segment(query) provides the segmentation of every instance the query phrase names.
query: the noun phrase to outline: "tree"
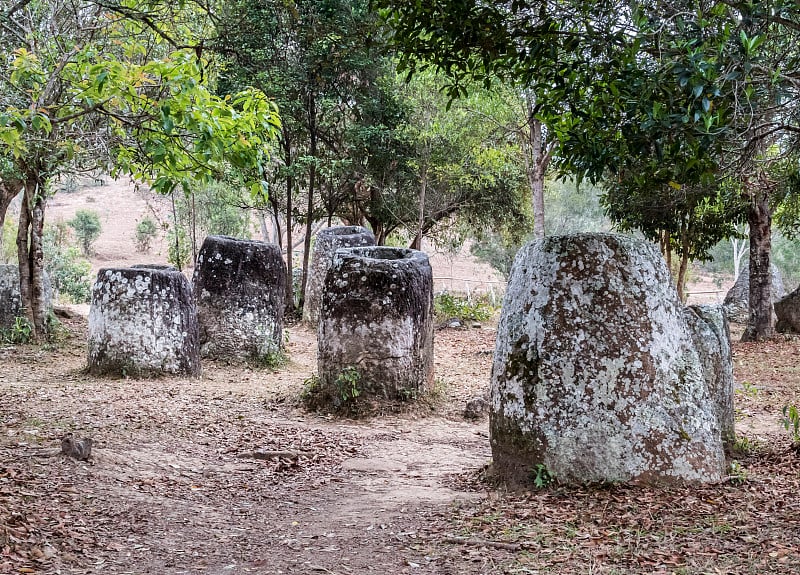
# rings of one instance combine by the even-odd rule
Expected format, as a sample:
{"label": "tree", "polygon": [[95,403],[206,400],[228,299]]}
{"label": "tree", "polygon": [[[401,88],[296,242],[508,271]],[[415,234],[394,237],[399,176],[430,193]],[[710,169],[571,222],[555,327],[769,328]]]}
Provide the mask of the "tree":
{"label": "tree", "polygon": [[21,293],[25,312],[38,336],[46,333],[42,280],[42,239],[48,184],[61,173],[101,168],[126,173],[149,182],[158,192],[169,193],[178,186],[189,191],[194,181],[209,181],[224,171],[237,173],[255,195],[264,193],[263,172],[274,133],[280,126],[275,106],[262,94],[252,89],[229,98],[215,97],[209,89],[212,62],[202,57],[200,33],[205,32],[206,4],[184,1],[176,4],[151,0],[143,2],[59,1],[23,0],[4,10],[0,18],[0,46],[9,57],[0,62],[0,75],[4,80],[0,88],[0,156],[12,164],[1,174],[4,193],[19,189],[23,195],[17,238]]}
{"label": "tree", "polygon": [[[285,203],[285,238],[287,258],[287,303],[292,306],[293,222],[300,219],[305,226],[301,301],[305,290],[313,224],[320,216],[320,195],[333,187],[326,175],[336,173],[331,164],[345,159],[338,144],[360,93],[372,83],[385,59],[374,16],[365,0],[240,0],[227,3],[219,38],[209,46],[229,60],[228,72],[221,82],[221,91],[235,90],[245,85],[257,86],[277,102],[281,110],[283,121],[278,152],[281,162],[272,185],[283,189],[272,197],[282,197]],[[305,195],[305,209],[298,209],[296,192],[301,190]]]}
{"label": "tree", "polygon": [[522,158],[508,126],[514,111],[505,99],[485,91],[476,91],[467,99],[448,105],[448,99],[441,91],[443,79],[432,73],[421,73],[406,83],[396,76],[386,76],[380,96],[374,99],[375,104],[358,108],[364,113],[355,121],[346,141],[351,159],[350,192],[343,199],[339,215],[346,221],[369,224],[379,243],[385,243],[392,233],[401,232],[411,238],[410,245],[418,249],[424,237],[444,238],[467,231],[477,233],[486,228],[499,228],[512,221],[517,225],[526,221],[528,212],[523,204],[525,183]]}
{"label": "tree", "polygon": [[[443,0],[427,3],[410,3],[382,0],[399,46],[404,50],[403,63],[413,72],[426,61],[452,77],[452,94],[464,94],[465,78],[506,78],[532,87],[543,119],[550,129],[560,143],[556,154],[561,169],[595,180],[624,173],[631,154],[642,169],[659,157],[671,162],[681,157],[671,183],[713,193],[712,182],[737,181],[746,205],[750,233],[751,315],[744,339],[761,339],[772,335],[769,261],[770,199],[785,183],[769,166],[796,150],[798,142],[798,52],[799,16],[794,2],[655,2],[617,3],[519,1],[495,3]],[[655,133],[662,137],[645,141],[631,136]]]}

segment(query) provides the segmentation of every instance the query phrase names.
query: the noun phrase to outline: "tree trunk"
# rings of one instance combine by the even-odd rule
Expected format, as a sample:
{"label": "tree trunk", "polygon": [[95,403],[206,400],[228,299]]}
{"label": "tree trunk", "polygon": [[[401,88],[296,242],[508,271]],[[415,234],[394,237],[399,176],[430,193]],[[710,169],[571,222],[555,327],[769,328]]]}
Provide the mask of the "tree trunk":
{"label": "tree trunk", "polygon": [[762,341],[770,338],[774,335],[772,293],[771,254],[771,213],[768,201],[768,193],[764,190],[752,194],[748,211],[749,235],[750,240],[749,263],[749,315],[747,325],[742,337],[742,341]]}
{"label": "tree trunk", "polygon": [[525,97],[528,130],[526,135],[522,138],[525,169],[530,190],[534,221],[534,237],[543,238],[545,234],[544,179],[547,166],[551,158],[552,151],[546,149],[542,123],[535,116],[535,102],[533,96],[526,92]]}
{"label": "tree trunk", "polygon": [[681,239],[681,255],[676,284],[677,290],[680,300],[685,304],[687,296],[685,292],[689,259],[689,236],[688,231],[684,230]]}
{"label": "tree trunk", "polygon": [[[307,205],[306,228],[304,242],[302,277],[301,294],[300,293],[301,306],[304,301],[308,279],[311,244],[311,240],[313,233],[313,217],[314,197],[316,178],[316,166],[312,162],[309,172],[309,181]],[[315,156],[315,147],[312,147],[312,156]]]}
{"label": "tree trunk", "polygon": [[47,311],[44,286],[43,248],[42,243],[46,200],[41,182],[34,178],[29,178],[24,185],[24,192],[17,234],[17,250],[19,266],[21,301],[25,317],[31,326],[34,339],[39,339],[47,335]]}
{"label": "tree trunk", "polygon": [[[292,240],[293,218],[293,195],[294,179],[290,172],[286,177],[286,191],[287,195],[286,212],[286,262],[287,268],[285,300],[285,314],[288,316],[293,315],[295,310],[294,301],[293,278],[293,249]],[[284,160],[287,168],[292,168],[292,152],[291,141],[287,133],[284,129],[282,143],[285,155]]]}
{"label": "tree trunk", "polygon": [[419,211],[417,233],[411,245],[411,248],[417,250],[421,250],[421,244],[423,235],[424,215],[425,202],[427,186],[427,170],[423,169],[421,180],[420,185],[421,183],[419,198]]}
{"label": "tree trunk", "polygon": [[312,95],[308,101],[307,113],[309,132],[309,154],[313,159],[309,169],[309,176],[306,219],[306,229],[304,241],[304,246],[301,289],[300,295],[301,307],[305,299],[305,295],[308,282],[308,278],[311,243],[313,228],[313,218],[314,198],[316,182],[317,135],[317,118],[316,101]]}

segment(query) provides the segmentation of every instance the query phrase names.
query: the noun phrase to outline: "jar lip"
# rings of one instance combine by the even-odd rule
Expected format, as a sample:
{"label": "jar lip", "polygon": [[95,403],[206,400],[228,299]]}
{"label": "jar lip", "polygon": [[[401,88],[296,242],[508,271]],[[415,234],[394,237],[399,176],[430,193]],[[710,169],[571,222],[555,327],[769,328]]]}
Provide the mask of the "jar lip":
{"label": "jar lip", "polygon": [[367,235],[372,236],[373,234],[370,230],[362,226],[352,225],[347,226],[343,225],[344,226],[333,226],[323,229],[318,232],[318,235],[333,235],[337,236],[356,235]]}
{"label": "jar lip", "polygon": [[388,246],[359,246],[357,247],[351,247],[339,248],[336,252],[336,256],[381,261],[404,261],[427,260],[427,255],[423,252],[409,248],[394,247]]}

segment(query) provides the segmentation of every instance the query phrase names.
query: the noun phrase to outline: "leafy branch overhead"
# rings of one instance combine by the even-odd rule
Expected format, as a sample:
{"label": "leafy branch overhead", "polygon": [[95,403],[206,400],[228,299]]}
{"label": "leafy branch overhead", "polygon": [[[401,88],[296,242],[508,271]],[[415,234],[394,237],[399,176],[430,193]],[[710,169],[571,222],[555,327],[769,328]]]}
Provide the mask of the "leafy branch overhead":
{"label": "leafy branch overhead", "polygon": [[281,126],[276,105],[260,91],[249,87],[222,98],[214,94],[218,61],[203,54],[204,37],[213,33],[213,4],[188,0],[167,1],[28,0],[0,9],[0,48],[7,57],[0,61],[0,209],[0,223],[11,198],[23,192],[17,244],[23,306],[37,334],[46,332],[42,285],[43,254],[42,239],[48,184],[60,174],[103,169],[115,174],[128,174],[151,185],[158,192],[169,193],[179,186],[188,192],[196,184],[222,178],[238,180],[258,200],[266,197],[266,169],[272,144]]}

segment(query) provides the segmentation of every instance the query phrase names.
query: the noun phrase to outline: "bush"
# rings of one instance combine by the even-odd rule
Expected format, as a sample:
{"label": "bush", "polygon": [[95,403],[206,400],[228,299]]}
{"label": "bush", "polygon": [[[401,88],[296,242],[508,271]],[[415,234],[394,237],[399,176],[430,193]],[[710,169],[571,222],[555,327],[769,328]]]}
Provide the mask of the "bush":
{"label": "bush", "polygon": [[143,253],[148,253],[152,247],[152,243],[157,233],[157,227],[155,222],[149,217],[145,217],[137,223],[136,230],[136,251]]}
{"label": "bush", "polygon": [[88,210],[78,210],[73,219],[68,222],[69,226],[74,229],[79,241],[83,255],[88,257],[91,253],[92,244],[99,237],[101,230],[101,226],[99,216],[96,211]]}
{"label": "bush", "polygon": [[191,260],[192,257],[190,241],[185,231],[181,228],[177,229],[173,227],[169,231],[167,235],[168,251],[168,262],[180,270],[183,270]]}
{"label": "bush", "polygon": [[494,315],[496,308],[490,304],[485,296],[475,297],[471,299],[461,296],[451,294],[446,292],[442,292],[434,297],[434,311],[437,321],[442,322],[452,319],[457,319],[462,322],[471,321],[485,321],[489,319]]}
{"label": "bush", "polygon": [[50,278],[53,289],[59,296],[72,303],[89,303],[91,296],[91,288],[92,280],[90,263],[82,257],[80,252],[75,246],[70,244],[65,224],[61,223],[45,229],[44,240],[44,246],[45,268]]}

